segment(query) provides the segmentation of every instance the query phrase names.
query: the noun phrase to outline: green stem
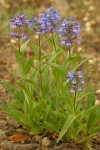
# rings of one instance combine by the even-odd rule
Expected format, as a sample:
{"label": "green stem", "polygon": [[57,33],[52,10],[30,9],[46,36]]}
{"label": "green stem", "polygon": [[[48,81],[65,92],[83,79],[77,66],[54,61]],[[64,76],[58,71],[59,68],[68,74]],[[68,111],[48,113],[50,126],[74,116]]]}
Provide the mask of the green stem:
{"label": "green stem", "polygon": [[[75,89],[74,98],[74,115],[76,115],[76,91]],[[74,123],[75,127],[75,131],[77,134],[77,123],[75,119],[75,125]]]}
{"label": "green stem", "polygon": [[90,150],[93,150],[90,144],[88,143],[86,143],[86,147]]}
{"label": "green stem", "polygon": [[19,36],[18,40],[18,44],[19,52],[21,49],[21,40],[20,42],[21,38],[20,40],[21,29],[22,28],[18,27],[18,32]]}
{"label": "green stem", "polygon": [[39,33],[39,44],[38,42],[39,48],[39,60],[40,62],[41,54],[41,38]]}
{"label": "green stem", "polygon": [[44,99],[44,95],[43,91],[42,82],[41,69],[41,38],[39,33],[39,44],[38,42],[39,48],[39,72],[40,78],[39,76],[40,80],[40,87],[42,94],[43,99]]}
{"label": "green stem", "polygon": [[54,37],[52,30],[51,33],[53,41],[55,52],[55,54],[57,50],[56,46],[56,43]]}
{"label": "green stem", "polygon": [[69,45],[69,51],[68,49],[69,53],[69,57],[71,57],[71,49]]}
{"label": "green stem", "polygon": [[20,38],[18,38],[18,48],[20,52],[21,47],[20,42]]}
{"label": "green stem", "polygon": [[[53,31],[51,29],[51,34],[54,46],[55,54],[57,51],[56,42],[55,41]],[[58,64],[59,64],[59,62],[56,58],[55,60],[55,63]],[[59,83],[57,83],[57,88],[59,92]]]}
{"label": "green stem", "polygon": [[76,112],[76,92],[75,90],[74,101],[74,115]]}

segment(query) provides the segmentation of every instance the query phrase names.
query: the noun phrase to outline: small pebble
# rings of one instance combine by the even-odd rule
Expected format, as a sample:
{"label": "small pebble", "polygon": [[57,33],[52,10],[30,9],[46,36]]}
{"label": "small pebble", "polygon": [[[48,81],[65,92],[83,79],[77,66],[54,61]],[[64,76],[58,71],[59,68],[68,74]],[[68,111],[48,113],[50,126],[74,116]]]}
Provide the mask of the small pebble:
{"label": "small pebble", "polygon": [[96,92],[96,94],[100,94],[100,90],[99,88]]}
{"label": "small pebble", "polygon": [[98,100],[96,100],[95,103],[95,105],[100,106],[100,101]]}
{"label": "small pebble", "polygon": [[90,59],[89,61],[88,59],[89,64],[94,64],[95,62],[95,60],[94,59]]}
{"label": "small pebble", "polygon": [[40,141],[42,138],[42,136],[36,136],[35,139],[35,141]]}
{"label": "small pebble", "polygon": [[45,146],[49,146],[51,143],[50,139],[46,137],[44,137],[41,142],[42,142],[42,145]]}
{"label": "small pebble", "polygon": [[96,7],[92,5],[88,7],[90,8],[87,10],[91,11],[93,11],[97,8]]}

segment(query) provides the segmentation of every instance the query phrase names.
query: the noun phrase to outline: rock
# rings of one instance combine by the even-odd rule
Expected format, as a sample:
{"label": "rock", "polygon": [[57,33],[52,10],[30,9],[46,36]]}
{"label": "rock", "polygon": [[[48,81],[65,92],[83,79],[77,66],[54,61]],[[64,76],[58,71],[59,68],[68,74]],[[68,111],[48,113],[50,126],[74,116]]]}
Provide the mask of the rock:
{"label": "rock", "polygon": [[30,143],[41,143],[42,136],[34,136],[29,139]]}
{"label": "rock", "polygon": [[43,146],[49,146],[51,143],[50,139],[48,137],[44,137],[41,142]]}
{"label": "rock", "polygon": [[96,94],[100,94],[100,90],[99,88],[96,92]]}
{"label": "rock", "polygon": [[91,59],[87,61],[90,63],[88,64],[92,64],[91,65],[95,63],[95,59]]}
{"label": "rock", "polygon": [[42,136],[36,136],[35,138],[35,142],[36,140],[37,142],[41,140],[42,138]]}
{"label": "rock", "polygon": [[99,100],[95,100],[95,105],[100,106],[100,101]]}

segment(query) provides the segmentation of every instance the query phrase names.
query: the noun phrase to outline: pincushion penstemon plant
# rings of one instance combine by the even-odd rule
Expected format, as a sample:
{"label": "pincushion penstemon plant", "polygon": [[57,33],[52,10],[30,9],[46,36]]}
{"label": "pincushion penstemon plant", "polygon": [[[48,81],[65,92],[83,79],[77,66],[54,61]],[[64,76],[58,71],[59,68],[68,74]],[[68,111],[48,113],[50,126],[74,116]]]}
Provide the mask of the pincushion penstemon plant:
{"label": "pincushion penstemon plant", "polygon": [[[87,93],[86,88],[86,84],[84,81],[84,75],[81,70],[80,72],[78,68],[91,58],[89,58],[80,63],[78,63],[79,58],[82,51],[78,52],[75,56],[73,53],[74,45],[80,43],[78,39],[80,35],[79,31],[81,26],[75,21],[73,17],[66,19],[62,19],[57,11],[50,7],[43,14],[39,14],[38,18],[32,17],[31,16],[31,20],[27,20],[25,14],[20,16],[17,14],[14,18],[10,20],[10,27],[16,29],[16,33],[11,32],[10,35],[11,38],[15,38],[18,43],[18,47],[15,51],[19,69],[20,79],[16,81],[16,85],[15,86],[7,82],[8,81],[1,80],[8,90],[13,96],[13,98],[7,101],[7,106],[0,105],[1,108],[18,123],[23,126],[23,129],[27,129],[28,133],[34,135],[43,134],[46,132],[54,132],[58,135],[57,142],[63,139],[65,139],[69,141],[72,140],[77,143],[81,144],[84,143],[91,149],[89,142],[91,141],[95,134],[99,132],[100,128],[99,124],[100,118],[100,111],[99,106],[95,106],[95,99],[92,86],[91,85]],[[29,31],[31,27],[34,34],[38,35],[38,40],[32,38],[28,38],[23,32],[25,25]],[[26,58],[25,54],[25,50],[28,43],[31,43],[32,47],[33,55],[30,56],[30,58]],[[49,51],[43,46],[48,42],[48,47]],[[28,40],[22,45],[21,47],[22,40]],[[64,50],[66,48],[69,50]]]}

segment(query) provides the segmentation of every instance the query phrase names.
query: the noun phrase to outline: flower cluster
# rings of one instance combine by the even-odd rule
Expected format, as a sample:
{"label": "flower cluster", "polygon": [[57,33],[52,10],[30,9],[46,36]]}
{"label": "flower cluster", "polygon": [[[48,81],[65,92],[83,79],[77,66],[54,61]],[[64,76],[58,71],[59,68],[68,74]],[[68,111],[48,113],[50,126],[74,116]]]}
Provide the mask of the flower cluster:
{"label": "flower cluster", "polygon": [[59,36],[61,39],[61,45],[71,46],[74,42],[75,43],[79,44],[80,43],[76,38],[80,36],[79,29],[80,31],[80,27],[79,24],[75,21],[73,21],[74,17],[72,17],[66,20],[64,19],[62,22],[62,24],[59,30]]}
{"label": "flower cluster", "polygon": [[25,34],[19,34],[21,35],[11,32],[10,33],[10,37],[13,38],[25,40],[29,39],[28,38]]}
{"label": "flower cluster", "polygon": [[[80,31],[80,26],[77,22],[73,20],[75,18],[73,17],[66,19],[62,20],[57,10],[54,10],[53,7],[51,7],[47,9],[44,12],[39,14],[38,18],[32,17],[31,16],[31,20],[27,20],[26,18],[26,14],[22,14],[20,17],[18,14],[11,19],[10,22],[10,27],[12,28],[16,28],[17,26],[20,31],[22,26],[23,28],[26,24],[30,29],[31,25],[39,36],[39,34],[54,33],[58,33],[59,37],[61,40],[61,45],[71,46],[73,43],[77,43],[77,44],[81,43],[76,39],[80,36],[79,29]],[[15,32],[15,35],[11,36],[12,37],[16,37],[18,38],[18,34],[17,36]],[[21,36],[21,35],[19,36],[20,38]],[[26,39],[28,38],[23,38]]]}
{"label": "flower cluster", "polygon": [[[22,14],[20,17],[17,13],[17,15],[13,17],[14,18],[10,20],[10,27],[13,28],[17,28],[17,26],[19,30],[20,30],[20,32],[22,31],[19,29],[19,27],[25,27],[23,26],[28,25],[29,21],[27,20],[26,19],[26,14]],[[11,32],[10,35],[11,38],[14,38],[19,39],[19,38],[23,40],[27,40],[28,39],[26,35],[22,33],[16,34],[18,33],[15,33]]]}
{"label": "flower cluster", "polygon": [[67,83],[71,84],[67,87],[70,89],[70,92],[75,92],[77,89],[80,93],[82,90],[82,84],[84,84],[84,81],[82,71],[72,72],[74,71],[69,71],[67,75],[66,83],[69,84]]}
{"label": "flower cluster", "polygon": [[48,8],[44,13],[39,14],[39,15],[38,19],[37,19],[33,17],[31,21],[30,19],[30,23],[29,26],[34,26],[34,30],[35,29],[37,34],[43,34],[53,32],[57,32],[60,20],[61,20],[61,18],[58,12],[53,10],[53,8],[52,7]]}
{"label": "flower cluster", "polygon": [[13,17],[14,18],[10,20],[10,26],[11,28],[22,27],[25,25],[28,25],[29,21],[27,20],[26,19],[26,14],[22,14],[21,16],[17,15]]}
{"label": "flower cluster", "polygon": [[30,28],[31,26],[35,26],[33,27],[37,26],[38,22],[37,23],[37,18],[36,18],[32,16],[31,19],[32,20],[29,20],[28,28],[29,27]]}

